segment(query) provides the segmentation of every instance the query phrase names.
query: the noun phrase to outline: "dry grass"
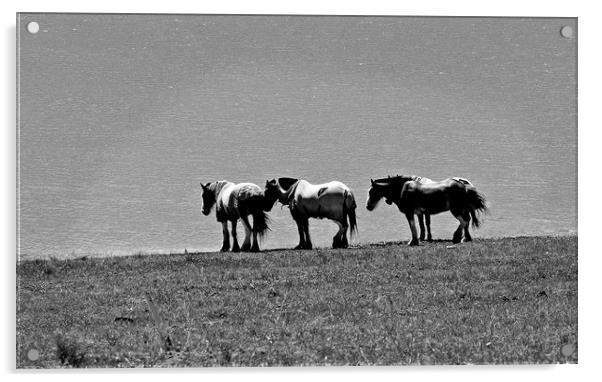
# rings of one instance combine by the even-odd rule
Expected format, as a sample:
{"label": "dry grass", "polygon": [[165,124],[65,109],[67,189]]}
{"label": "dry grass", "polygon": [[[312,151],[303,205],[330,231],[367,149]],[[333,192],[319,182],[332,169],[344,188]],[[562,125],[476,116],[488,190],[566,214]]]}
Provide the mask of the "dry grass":
{"label": "dry grass", "polygon": [[[17,347],[18,368],[95,367],[314,365],[361,365],[577,362],[577,350],[561,352],[563,345],[577,345],[577,237],[527,237],[482,240],[447,248],[451,243],[441,242],[410,248],[392,243],[340,250],[321,249],[310,251],[277,250],[260,253],[215,253],[141,256],[95,259],[28,261],[18,264]],[[33,348],[40,352],[40,360],[29,360],[26,353]]]}

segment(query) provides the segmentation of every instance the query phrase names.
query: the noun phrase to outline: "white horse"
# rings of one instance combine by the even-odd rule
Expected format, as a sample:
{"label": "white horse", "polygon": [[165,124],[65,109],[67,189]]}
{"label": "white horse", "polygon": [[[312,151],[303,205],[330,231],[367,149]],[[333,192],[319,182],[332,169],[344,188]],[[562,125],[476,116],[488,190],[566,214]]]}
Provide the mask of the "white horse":
{"label": "white horse", "polygon": [[[223,232],[223,243],[221,251],[228,251],[230,247],[229,235],[227,222],[231,221],[231,233],[233,242],[231,248],[232,252],[245,251],[259,251],[258,236],[262,238],[269,229],[268,225],[269,219],[265,211],[270,211],[274,203],[269,204],[265,201],[263,190],[258,186],[252,183],[241,183],[237,184],[223,180],[211,183],[201,184],[203,192],[202,197],[203,201],[202,212],[206,216],[210,214],[212,207],[216,205],[216,219],[222,224]],[[242,220],[245,230],[245,238],[242,247],[238,245],[236,228],[238,219]],[[251,228],[248,217],[249,215],[253,216],[253,227]],[[251,232],[253,237],[253,242],[251,245]]]}
{"label": "white horse", "polygon": [[265,193],[266,203],[279,201],[284,205],[288,205],[292,216],[297,224],[299,236],[299,243],[295,249],[311,249],[312,246],[308,222],[309,218],[327,218],[336,222],[340,229],[333,238],[333,248],[345,248],[349,246],[346,234],[348,227],[351,235],[355,234],[357,227],[355,211],[357,206],[352,191],[343,183],[336,181],[322,184],[314,185],[306,181],[292,178],[279,178],[266,181]]}

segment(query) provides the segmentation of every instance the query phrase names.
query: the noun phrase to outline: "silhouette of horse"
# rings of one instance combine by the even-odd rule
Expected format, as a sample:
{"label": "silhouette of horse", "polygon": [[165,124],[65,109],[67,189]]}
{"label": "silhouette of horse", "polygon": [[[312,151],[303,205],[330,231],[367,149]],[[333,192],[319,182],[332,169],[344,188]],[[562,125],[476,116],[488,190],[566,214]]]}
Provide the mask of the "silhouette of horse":
{"label": "silhouette of horse", "polygon": [[[237,184],[223,180],[205,184],[201,182],[203,203],[201,212],[208,217],[214,205],[216,208],[216,219],[222,224],[223,234],[223,244],[221,250],[222,252],[230,250],[230,242],[227,222],[231,221],[232,252],[245,251],[259,251],[258,236],[262,238],[269,229],[269,218],[265,211],[270,211],[274,203],[269,204],[264,197],[263,189],[252,183],[241,183]],[[236,228],[238,219],[242,220],[245,230],[245,237],[242,247],[238,245]],[[248,217],[249,215],[253,216],[253,227],[251,228]],[[251,245],[251,232],[253,237],[253,242]]]}
{"label": "silhouette of horse", "polygon": [[308,224],[309,218],[329,219],[334,221],[340,228],[333,238],[332,248],[347,248],[349,244],[346,235],[347,229],[350,228],[350,235],[355,234],[357,229],[355,210],[357,206],[352,191],[343,183],[336,181],[315,185],[303,180],[285,177],[266,181],[265,196],[267,203],[277,200],[283,204],[289,206],[292,217],[297,224],[299,236],[299,244],[294,248],[299,249],[311,249],[312,245]]}
{"label": "silhouette of horse", "polygon": [[472,218],[473,227],[479,227],[480,223],[477,213],[487,211],[485,198],[468,180],[461,178],[451,178],[441,181],[419,182],[415,176],[399,176],[371,180],[371,186],[368,192],[366,207],[370,212],[376,207],[380,199],[384,198],[388,204],[395,203],[400,211],[405,215],[408,221],[412,235],[409,245],[418,245],[419,241],[415,225],[414,214],[434,215],[449,210],[460,223],[453,236],[453,243],[459,243],[462,239],[463,233],[465,241],[472,241],[469,231],[469,224]]}
{"label": "silhouette of horse", "polygon": [[[426,237],[426,241],[431,242],[432,238],[430,219],[430,214],[417,212],[418,221],[420,230],[420,235],[419,240],[424,241]],[[421,184],[425,184],[434,183],[432,179],[424,177],[412,175],[408,177],[410,177],[415,181]],[[456,179],[463,182],[468,185],[473,185],[466,179],[457,177]],[[392,201],[386,199],[387,204],[392,204]],[[425,234],[425,225],[426,227],[426,235]]]}

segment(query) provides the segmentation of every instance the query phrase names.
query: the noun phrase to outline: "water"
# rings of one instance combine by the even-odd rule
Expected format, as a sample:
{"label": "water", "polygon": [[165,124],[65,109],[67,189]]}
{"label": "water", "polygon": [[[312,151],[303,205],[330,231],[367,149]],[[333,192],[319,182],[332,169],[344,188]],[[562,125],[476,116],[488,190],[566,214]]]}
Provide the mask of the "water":
{"label": "water", "polygon": [[[337,179],[352,187],[358,201],[359,243],[408,239],[410,235],[406,221],[396,209],[383,203],[371,214],[363,207],[370,178],[409,173],[440,179],[458,175],[470,179],[487,197],[492,209],[475,237],[576,233],[576,39],[563,38],[559,31],[564,24],[576,28],[576,19],[450,18],[160,16],[22,14],[19,35],[20,257],[115,255],[148,252],[216,250],[221,246],[221,228],[213,217],[201,216],[201,182],[225,179],[237,182],[248,181],[263,185],[268,178],[291,175],[317,183]],[[271,213],[273,224],[263,248],[293,247],[299,239],[288,210],[276,206]],[[337,228],[333,222],[312,220],[309,224],[315,245],[328,247]],[[432,217],[433,237],[450,239],[457,221],[449,213]],[[24,32],[27,21],[40,22],[40,32],[34,36]]]}

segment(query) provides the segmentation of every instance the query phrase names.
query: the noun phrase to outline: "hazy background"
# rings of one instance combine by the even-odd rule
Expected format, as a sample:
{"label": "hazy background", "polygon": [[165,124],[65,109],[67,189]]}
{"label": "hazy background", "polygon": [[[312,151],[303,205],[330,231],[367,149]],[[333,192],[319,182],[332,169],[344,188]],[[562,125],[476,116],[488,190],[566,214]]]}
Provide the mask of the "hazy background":
{"label": "hazy background", "polygon": [[[222,179],[253,182],[263,186],[266,179],[281,176],[301,177],[315,183],[338,179],[352,188],[358,200],[359,242],[409,239],[410,233],[401,213],[384,203],[370,214],[363,208],[370,178],[400,173],[424,175],[436,179],[459,175],[470,179],[489,199],[492,211],[474,237],[576,233],[576,38],[564,39],[559,32],[562,25],[577,27],[574,19],[226,16],[28,15],[19,16],[19,97],[20,253],[22,257],[126,254],[143,251],[219,250],[222,230],[213,217],[201,216],[200,182]],[[263,247],[293,247],[297,242],[297,231],[288,211],[276,206],[271,214],[274,226]],[[314,241],[320,246],[329,246],[337,226],[329,221],[310,221]],[[433,236],[449,240],[456,223],[449,213],[433,217]],[[40,22],[40,32],[33,36],[24,30],[28,21]]]}

